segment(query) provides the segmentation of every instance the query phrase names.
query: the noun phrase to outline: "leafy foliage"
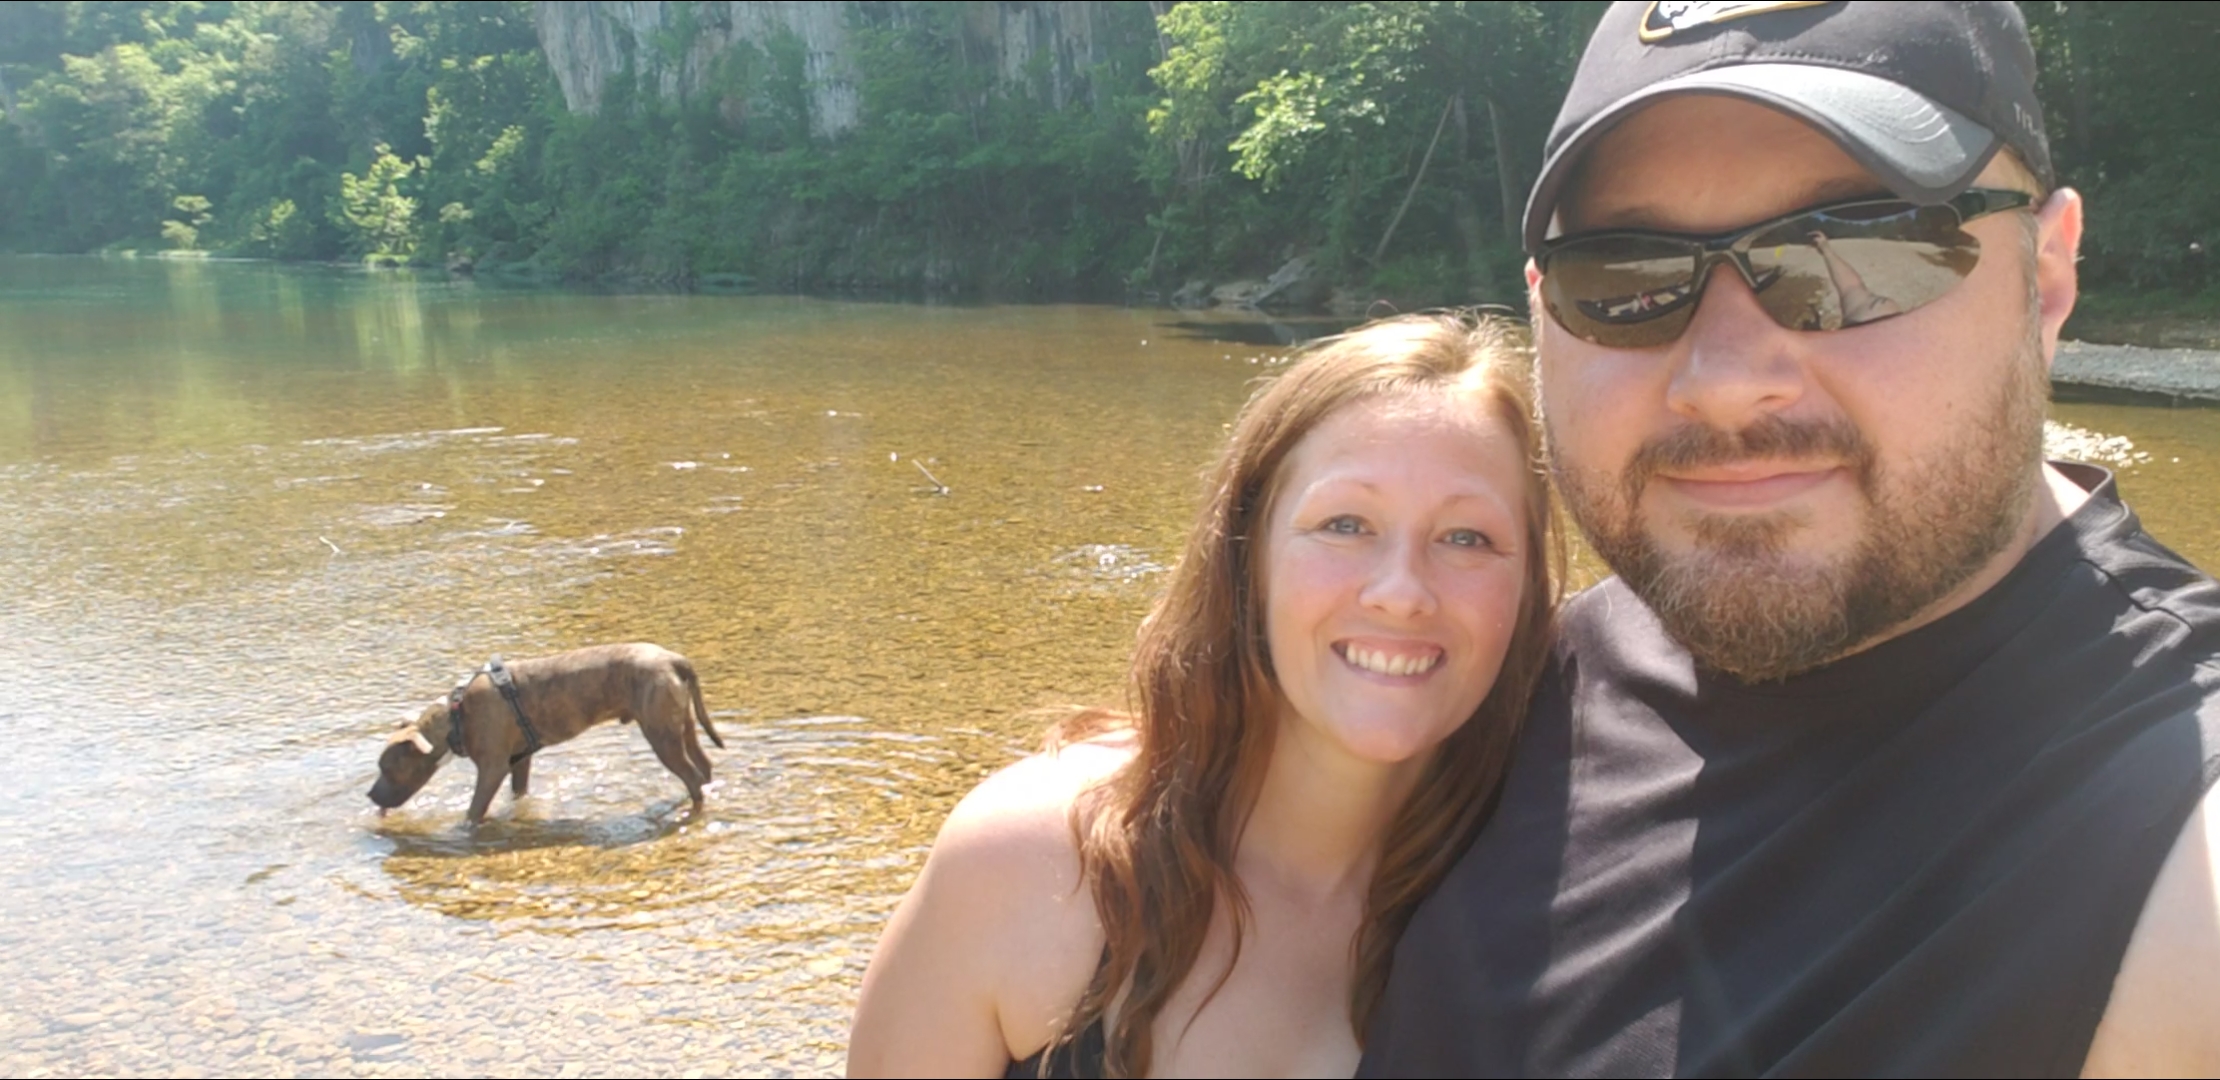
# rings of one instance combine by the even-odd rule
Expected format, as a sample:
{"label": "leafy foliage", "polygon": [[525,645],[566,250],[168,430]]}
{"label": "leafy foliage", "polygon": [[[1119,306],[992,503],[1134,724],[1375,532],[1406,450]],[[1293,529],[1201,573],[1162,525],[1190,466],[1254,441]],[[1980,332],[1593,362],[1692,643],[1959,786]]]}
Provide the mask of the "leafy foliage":
{"label": "leafy foliage", "polygon": [[2220,89],[2207,66],[2220,47],[2220,7],[2204,4],[2076,2],[2025,4],[2043,64],[2042,95],[2061,181],[2081,189],[2090,199],[2091,221],[2084,247],[2083,277],[2099,289],[2189,295],[2220,284],[2213,248],[2220,245],[2220,188],[2209,179],[2220,165],[2220,129],[2212,115],[2220,106]]}
{"label": "leafy foliage", "polygon": [[[817,111],[818,58],[794,32],[771,30],[721,53],[690,93],[667,95],[658,73],[702,62],[704,33],[731,31],[730,7],[674,2],[588,116],[567,112],[525,2],[199,1],[0,4],[0,249],[64,251],[165,247],[294,259],[373,258],[684,284],[886,287],[1044,295],[1133,287],[1164,291],[1195,276],[1260,275],[1299,253],[1340,281],[1361,281],[1411,303],[1518,299],[1517,219],[1548,127],[1601,4],[1398,0],[1321,4],[1212,0],[1086,4],[1094,65],[1061,86],[1046,46],[1017,68],[997,50],[996,21],[1025,6],[964,2],[847,5],[859,123],[843,132]],[[2085,278],[2094,289],[2191,298],[2219,288],[2220,188],[2203,179],[2220,160],[2213,85],[2201,66],[2220,46],[2220,8],[2207,4],[2051,2],[2025,4],[2043,58],[2045,100],[2064,179],[2092,195]]]}
{"label": "leafy foliage", "polygon": [[[1313,250],[1343,278],[1368,277],[1406,297],[1509,300],[1516,296],[1515,208],[1529,180],[1527,142],[1538,146],[1600,5],[1589,3],[1376,2],[1340,4],[1264,4],[1218,1],[1174,6],[1160,21],[1169,48],[1154,73],[1165,93],[1149,114],[1155,178],[1172,190],[1183,233],[1174,263],[1220,271],[1261,265],[1291,247]],[[1421,270],[1443,270],[1434,289],[1411,289]]]}
{"label": "leafy foliage", "polygon": [[[418,200],[402,194],[399,189],[408,182],[424,160],[402,161],[385,144],[378,144],[374,160],[363,176],[342,173],[340,196],[333,214],[348,236],[352,249],[376,263],[406,263],[415,252],[418,232],[417,215]],[[470,215],[458,202],[453,217],[466,221]]]}

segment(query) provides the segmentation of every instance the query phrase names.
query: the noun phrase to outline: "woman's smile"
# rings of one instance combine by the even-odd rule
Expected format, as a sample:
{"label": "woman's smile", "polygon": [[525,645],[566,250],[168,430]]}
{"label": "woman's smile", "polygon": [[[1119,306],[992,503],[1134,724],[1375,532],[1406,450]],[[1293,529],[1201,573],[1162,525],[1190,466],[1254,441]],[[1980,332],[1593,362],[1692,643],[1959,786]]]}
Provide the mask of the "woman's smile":
{"label": "woman's smile", "polygon": [[1413,680],[1430,673],[1440,665],[1446,654],[1440,647],[1403,642],[1376,642],[1342,641],[1333,646],[1335,652],[1353,667],[1370,674]]}

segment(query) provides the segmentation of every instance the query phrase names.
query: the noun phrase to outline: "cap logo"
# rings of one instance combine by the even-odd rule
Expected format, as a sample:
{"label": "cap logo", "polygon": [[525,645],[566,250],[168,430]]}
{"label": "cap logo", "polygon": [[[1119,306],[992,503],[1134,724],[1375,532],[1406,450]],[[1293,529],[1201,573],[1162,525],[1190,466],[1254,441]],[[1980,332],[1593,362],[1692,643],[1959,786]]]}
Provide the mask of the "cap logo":
{"label": "cap logo", "polygon": [[1833,0],[1654,0],[1640,24],[1639,37],[1645,43],[1658,43],[1678,33],[1763,13],[1822,5]]}

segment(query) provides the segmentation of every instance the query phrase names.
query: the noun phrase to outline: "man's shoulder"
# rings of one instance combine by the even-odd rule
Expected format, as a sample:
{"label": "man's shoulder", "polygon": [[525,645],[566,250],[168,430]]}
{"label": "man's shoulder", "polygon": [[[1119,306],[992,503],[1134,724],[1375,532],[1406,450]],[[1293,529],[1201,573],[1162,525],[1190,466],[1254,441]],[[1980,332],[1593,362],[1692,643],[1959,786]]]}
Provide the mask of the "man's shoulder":
{"label": "man's shoulder", "polygon": [[2198,800],[2208,795],[2220,770],[2220,582],[2143,529],[2140,518],[2120,499],[2110,474],[2082,466],[2099,477],[2089,502],[2050,538],[2071,556],[2038,568],[2049,580],[2029,584],[2044,600],[2013,612],[2029,619],[1985,667],[1981,685],[2026,714],[2024,721],[2049,730],[2051,750],[2087,761],[2089,782],[2102,785],[2130,776],[2164,803],[2169,832]]}
{"label": "man's shoulder", "polygon": [[[2220,739],[2220,582],[2143,529],[2138,516],[2118,499],[2108,476],[2091,502],[2108,502],[2086,518],[2080,514],[2065,526],[2077,558],[2073,580],[2082,587],[2063,590],[2056,607],[2087,636],[2101,635],[2131,649],[2135,675],[2121,679],[2122,688],[2137,688],[2146,693],[2165,692],[2169,684],[2187,683],[2203,701],[2189,708],[2207,717],[2208,734]],[[2207,758],[2220,754],[2220,745],[2207,746]]]}
{"label": "man's shoulder", "polygon": [[2144,530],[2135,515],[2123,506],[2120,517],[2100,528],[2086,530],[2077,538],[2083,563],[2096,571],[2126,609],[2123,616],[2145,613],[2179,623],[2189,638],[2184,645],[2201,646],[2208,655],[2220,654],[2220,582]]}
{"label": "man's shoulder", "polygon": [[2161,813],[2138,819],[2153,837],[2177,836],[2143,903],[2082,1068],[2083,1075],[2209,1075],[2220,1049],[2207,1018],[2220,995],[2220,887],[2213,871],[2220,851],[2220,793],[2213,784],[2220,775],[2220,583],[2142,529],[2138,517],[2119,503],[2108,475],[2093,495],[2114,499],[2106,520],[2075,535],[2084,565],[2094,571],[2095,591],[2115,607],[2109,643],[2132,656],[2132,667],[2100,695],[2117,739],[2106,777],[2144,789],[2177,793],[2157,801]]}

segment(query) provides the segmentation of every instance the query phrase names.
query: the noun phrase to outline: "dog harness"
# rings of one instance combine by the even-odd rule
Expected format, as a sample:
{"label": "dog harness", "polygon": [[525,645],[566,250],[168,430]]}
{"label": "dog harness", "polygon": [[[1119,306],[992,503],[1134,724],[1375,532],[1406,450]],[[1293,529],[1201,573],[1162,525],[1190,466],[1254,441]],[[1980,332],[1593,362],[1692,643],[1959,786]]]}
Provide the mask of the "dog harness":
{"label": "dog harness", "polygon": [[449,729],[448,740],[450,750],[458,757],[467,756],[464,748],[462,700],[469,686],[481,674],[485,675],[508,703],[525,738],[526,749],[510,758],[511,766],[542,749],[543,743],[522,707],[512,676],[499,656],[495,655],[479,669],[470,673],[457,683],[448,696]]}

